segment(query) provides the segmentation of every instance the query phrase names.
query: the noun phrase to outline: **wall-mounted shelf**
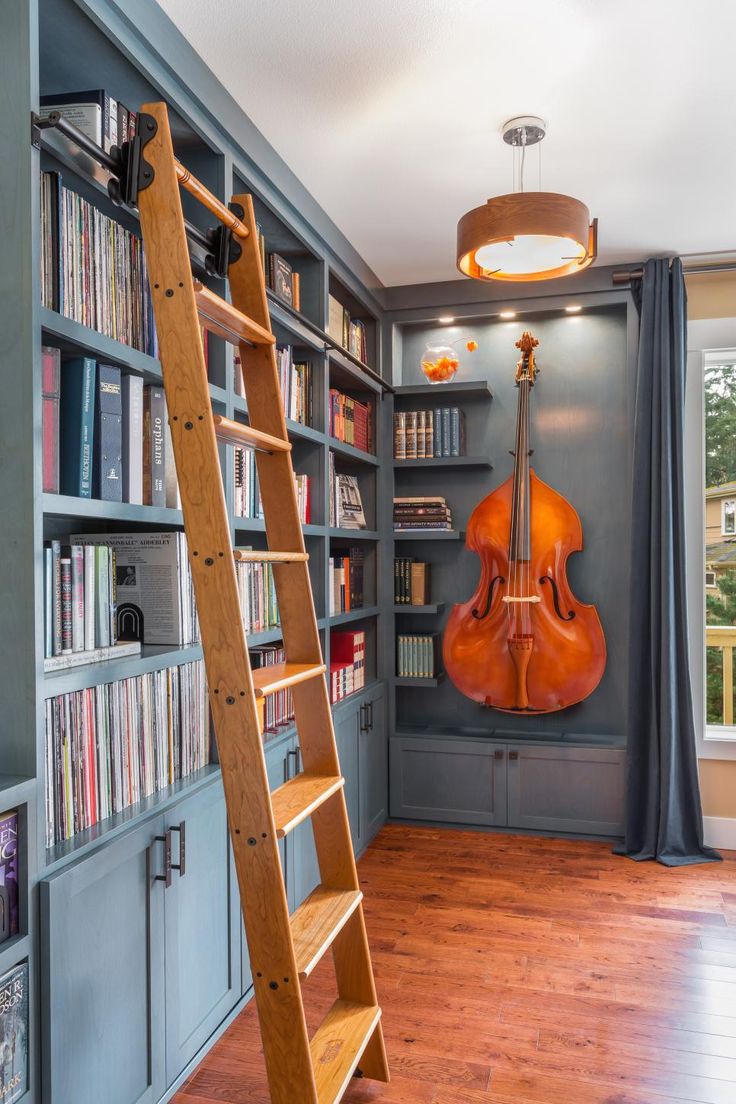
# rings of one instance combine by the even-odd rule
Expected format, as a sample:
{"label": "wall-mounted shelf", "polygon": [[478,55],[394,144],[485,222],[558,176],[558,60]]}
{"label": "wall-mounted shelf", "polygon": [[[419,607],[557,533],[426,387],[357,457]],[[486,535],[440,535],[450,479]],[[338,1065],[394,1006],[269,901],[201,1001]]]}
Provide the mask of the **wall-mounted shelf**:
{"label": "wall-mounted shelf", "polygon": [[395,676],[393,680],[396,687],[431,688],[436,688],[444,681],[445,675],[442,671],[438,676],[432,678],[422,677],[403,677]]}
{"label": "wall-mounted shelf", "polygon": [[380,612],[379,606],[369,606],[355,609],[341,613],[332,615],[328,619],[330,628],[336,627],[353,622],[377,616]]}
{"label": "wall-mounted shelf", "polygon": [[157,670],[202,659],[202,647],[198,644],[181,646],[143,645],[140,655],[101,661],[67,669],[47,672],[43,676],[43,696],[49,697],[149,673]]}
{"label": "wall-mounted shelf", "polygon": [[401,604],[394,605],[393,610],[395,614],[418,615],[437,615],[443,612],[446,604],[442,602],[440,603],[423,605]]}
{"label": "wall-mounted shelf", "polygon": [[380,534],[374,530],[366,530],[346,528],[329,528],[328,532],[331,539],[339,539],[354,540],[352,539],[375,541],[380,539]]}
{"label": "wall-mounted shelf", "polygon": [[493,465],[489,458],[477,456],[452,456],[448,457],[415,458],[407,459],[394,459],[393,464],[396,469],[409,468],[415,469],[420,468],[476,468],[491,469]]}
{"label": "wall-mounted shelf", "polygon": [[464,532],[456,530],[403,530],[393,532],[394,540],[417,541],[440,540],[449,541],[460,540],[464,538]]}
{"label": "wall-mounted shelf", "polygon": [[106,501],[92,498],[88,499],[47,493],[42,496],[43,514],[48,517],[54,517],[137,523],[162,526],[183,526],[182,512],[172,508],[158,507]]}
{"label": "wall-mounted shelf", "polygon": [[446,397],[451,397],[456,400],[489,400],[493,398],[493,394],[487,381],[465,381],[442,384],[419,384],[400,386],[396,387],[395,394],[397,399],[407,398],[428,398],[441,401]]}

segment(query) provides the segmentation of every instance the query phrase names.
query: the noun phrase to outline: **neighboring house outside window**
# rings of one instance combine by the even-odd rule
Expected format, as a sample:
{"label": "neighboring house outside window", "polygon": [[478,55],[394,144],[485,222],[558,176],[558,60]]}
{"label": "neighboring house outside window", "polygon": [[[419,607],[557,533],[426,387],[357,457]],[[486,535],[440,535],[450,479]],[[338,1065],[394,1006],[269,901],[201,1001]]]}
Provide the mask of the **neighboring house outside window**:
{"label": "neighboring house outside window", "polygon": [[727,499],[722,501],[722,531],[723,535],[732,535],[736,534],[736,500],[732,499]]}

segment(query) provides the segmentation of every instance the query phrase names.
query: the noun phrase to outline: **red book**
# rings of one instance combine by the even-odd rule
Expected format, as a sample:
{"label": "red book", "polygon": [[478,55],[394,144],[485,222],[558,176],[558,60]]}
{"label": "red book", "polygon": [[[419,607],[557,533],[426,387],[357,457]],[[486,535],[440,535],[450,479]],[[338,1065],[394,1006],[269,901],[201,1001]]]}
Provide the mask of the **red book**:
{"label": "red book", "polygon": [[53,347],[42,346],[42,488],[44,493],[59,493],[59,412],[60,390],[60,350]]}

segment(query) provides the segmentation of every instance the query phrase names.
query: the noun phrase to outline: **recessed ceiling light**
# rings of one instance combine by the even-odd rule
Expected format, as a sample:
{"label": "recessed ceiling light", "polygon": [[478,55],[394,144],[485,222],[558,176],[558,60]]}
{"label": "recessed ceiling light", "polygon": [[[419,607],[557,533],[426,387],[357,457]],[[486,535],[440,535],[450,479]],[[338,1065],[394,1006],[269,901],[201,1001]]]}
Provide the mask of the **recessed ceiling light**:
{"label": "recessed ceiling light", "polygon": [[500,318],[508,320],[516,318],[516,312],[512,310],[504,310],[500,312]]}
{"label": "recessed ceiling light", "polygon": [[443,315],[438,318],[439,323],[444,324],[450,324],[455,321],[455,317],[450,315]]}
{"label": "recessed ceiling light", "polygon": [[565,308],[566,312],[570,314],[576,314],[582,311],[582,307],[579,305],[570,305]]}

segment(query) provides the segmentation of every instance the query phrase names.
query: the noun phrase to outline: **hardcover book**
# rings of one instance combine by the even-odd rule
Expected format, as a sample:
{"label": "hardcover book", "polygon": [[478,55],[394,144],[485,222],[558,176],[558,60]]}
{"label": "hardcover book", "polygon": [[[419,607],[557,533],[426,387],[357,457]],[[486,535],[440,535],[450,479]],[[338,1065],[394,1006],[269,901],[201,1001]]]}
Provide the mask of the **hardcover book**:
{"label": "hardcover book", "polygon": [[2,1104],[16,1104],[29,1090],[28,1068],[28,966],[25,962],[16,966],[0,978],[0,1080]]}
{"label": "hardcover book", "polygon": [[59,415],[60,393],[60,350],[53,347],[42,346],[42,488],[45,493],[59,493]]}
{"label": "hardcover book", "polygon": [[54,110],[59,110],[61,114],[65,118],[99,146],[104,148],[109,152],[111,145],[117,143],[117,110],[113,130],[111,126],[111,101],[107,91],[100,89],[77,92],[49,94],[40,97],[40,118],[46,118]]}
{"label": "hardcover book", "polygon": [[149,385],[144,390],[143,451],[143,490],[144,504],[160,507],[166,507],[165,460],[165,439],[164,428],[166,417],[166,406],[163,388],[156,385]]}
{"label": "hardcover book", "polygon": [[18,813],[14,811],[0,815],[0,945],[19,932],[19,887],[18,864]]}
{"label": "hardcover book", "polygon": [[92,358],[77,358],[62,362],[61,373],[60,433],[60,482],[62,493],[78,497],[92,498],[92,490],[96,364]]}
{"label": "hardcover book", "polygon": [[293,305],[293,285],[292,281],[293,271],[292,266],[282,257],[276,253],[272,253],[270,258],[271,272],[271,287],[275,294],[290,305]]}
{"label": "hardcover book", "polygon": [[143,377],[127,374],[122,377],[121,385],[122,391],[122,479],[123,502],[143,505]]}
{"label": "hardcover book", "polygon": [[121,502],[123,485],[122,472],[122,394],[121,371],[116,367],[100,364],[98,368],[95,411],[95,442],[94,487],[95,497],[106,501]]}

